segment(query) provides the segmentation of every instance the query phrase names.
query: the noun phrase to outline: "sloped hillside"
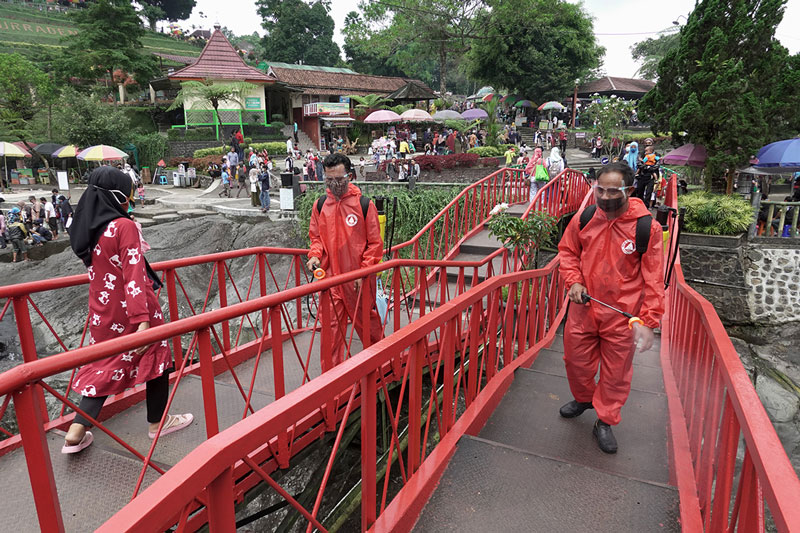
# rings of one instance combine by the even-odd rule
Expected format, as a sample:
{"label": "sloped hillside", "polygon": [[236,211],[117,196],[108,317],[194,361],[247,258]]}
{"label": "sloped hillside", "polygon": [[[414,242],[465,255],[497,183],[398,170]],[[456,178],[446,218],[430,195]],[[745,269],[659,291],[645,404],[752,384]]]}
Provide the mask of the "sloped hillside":
{"label": "sloped hillside", "polygon": [[[35,6],[30,6],[0,4],[0,53],[12,53],[16,52],[29,57],[35,56],[39,46],[58,48],[62,46],[61,39],[78,31],[66,15],[58,12],[41,11]],[[156,32],[148,32],[143,39],[144,48],[150,51],[183,56],[198,56],[203,48]]]}

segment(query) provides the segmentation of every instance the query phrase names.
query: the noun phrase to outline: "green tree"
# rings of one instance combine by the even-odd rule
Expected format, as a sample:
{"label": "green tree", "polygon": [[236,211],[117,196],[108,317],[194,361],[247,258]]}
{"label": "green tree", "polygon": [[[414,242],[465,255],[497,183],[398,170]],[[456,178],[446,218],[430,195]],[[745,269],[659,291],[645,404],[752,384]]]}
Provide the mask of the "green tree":
{"label": "green tree", "polygon": [[369,94],[364,96],[354,95],[348,96],[357,103],[355,108],[367,111],[381,109],[385,109],[387,104],[391,102],[391,100],[381,95],[375,94]]}
{"label": "green tree", "polygon": [[[15,54],[0,54],[0,126],[3,136],[18,139],[24,142],[27,148],[35,154],[31,141],[32,131],[32,120],[42,110],[51,110],[51,105],[56,96],[56,90],[50,78],[30,61],[21,55]],[[48,138],[49,132],[50,119],[48,120]]]}
{"label": "green tree", "polygon": [[145,33],[138,15],[130,3],[125,0],[98,0],[89,4],[86,9],[76,10],[70,14],[79,33],[64,38],[65,46],[56,62],[56,68],[61,79],[70,81],[76,78],[92,83],[99,79],[104,80],[105,86],[109,88],[114,84],[113,76],[116,71],[120,71],[124,77],[130,76],[138,85],[144,85],[159,73],[156,57],[144,50],[141,40]]}
{"label": "green tree", "polygon": [[[364,15],[364,34],[371,46],[388,56],[399,50],[408,49],[404,45],[412,43],[417,58],[424,58],[434,60],[438,68],[439,90],[445,93],[447,88],[448,72],[452,55],[462,56],[476,38],[481,38],[485,35],[489,18],[480,15],[487,9],[487,2],[483,0],[397,0],[385,1],[361,0],[359,6]],[[386,20],[392,21],[386,26]]]}
{"label": "green tree", "polygon": [[787,51],[775,38],[775,29],[782,19],[786,0],[702,0],[690,15],[686,25],[681,29],[679,46],[669,52],[659,64],[657,85],[640,102],[639,108],[645,119],[649,120],[654,132],[672,132],[677,139],[680,132],[687,132],[687,141],[706,146],[709,155],[706,165],[706,188],[725,188],[731,194],[736,169],[747,164],[750,158],[762,146],[796,131],[800,121],[798,115],[798,58],[789,56]]}
{"label": "green tree", "polygon": [[263,46],[266,57],[273,61],[323,66],[334,66],[340,61],[340,51],[338,46],[333,40],[334,22],[330,14],[330,0],[316,0],[311,3],[300,0],[257,0],[258,11],[263,20],[262,26],[268,34],[263,38]]}
{"label": "green tree", "polygon": [[120,148],[128,141],[129,120],[119,108],[102,102],[96,97],[91,97],[80,93],[72,89],[68,89],[64,92],[57,108],[58,120],[64,125],[64,132],[67,142],[83,147],[101,144],[111,145]]}
{"label": "green tree", "polygon": [[167,111],[190,105],[190,109],[212,109],[216,136],[219,140],[219,123],[218,112],[220,103],[224,101],[232,102],[243,109],[242,95],[248,93],[257,86],[246,82],[227,83],[215,83],[209,80],[202,81],[195,81],[182,82],[181,87],[173,103]]}
{"label": "green tree", "polygon": [[142,13],[150,25],[151,29],[155,30],[157,22],[161,20],[168,20],[173,22],[186,19],[189,17],[196,4],[196,0],[137,0],[142,7]]}
{"label": "green tree", "polygon": [[635,43],[631,48],[632,58],[637,61],[641,61],[641,66],[637,71],[636,75],[649,80],[656,80],[658,76],[657,69],[659,64],[667,54],[670,51],[678,46],[680,42],[680,37],[678,32],[662,34],[656,39],[651,38]]}
{"label": "green tree", "polygon": [[468,75],[496,87],[506,87],[538,102],[562,98],[571,93],[576,79],[584,79],[600,66],[600,60],[605,50],[595,42],[592,21],[581,6],[560,0],[493,0],[491,11],[482,15],[486,20],[487,33],[484,38],[474,40],[467,59]]}
{"label": "green tree", "polygon": [[605,141],[603,144],[604,155],[612,155],[613,146],[611,140],[616,137],[622,139],[623,131],[626,123],[630,118],[634,108],[633,102],[627,101],[614,95],[601,98],[597,94],[592,95],[593,101],[587,108],[583,116],[591,123],[596,123],[597,132]]}

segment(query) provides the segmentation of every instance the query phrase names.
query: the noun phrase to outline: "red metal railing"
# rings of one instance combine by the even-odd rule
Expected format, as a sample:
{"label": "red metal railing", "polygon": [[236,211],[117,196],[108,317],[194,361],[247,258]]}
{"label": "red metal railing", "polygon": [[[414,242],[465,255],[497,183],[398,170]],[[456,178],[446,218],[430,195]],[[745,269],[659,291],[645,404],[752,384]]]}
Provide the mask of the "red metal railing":
{"label": "red metal railing", "polygon": [[[682,526],[686,531],[764,531],[766,520],[765,500],[778,531],[800,531],[800,482],[742,364],[740,359],[712,305],[685,283],[678,255],[671,286],[667,292],[667,311],[663,320],[661,342],[661,359],[669,408],[673,481],[679,488]],[[666,204],[677,208],[677,186],[674,178],[669,185]]]}
{"label": "red metal railing", "polygon": [[[362,530],[391,531],[410,527],[415,517],[412,511],[425,501],[425,486],[430,490],[452,454],[458,437],[479,427],[510,384],[515,368],[531,362],[540,348],[550,342],[564,313],[564,291],[554,261],[544,269],[497,276],[428,314],[333,369],[202,444],[101,527],[100,531],[160,530],[178,523],[178,529],[193,525],[187,517],[198,507],[198,500],[206,502],[207,519],[213,531],[234,531],[234,481],[240,468],[250,469],[257,480],[265,482],[305,518],[309,527],[325,531],[319,510],[346,421],[356,407],[361,409],[361,504]],[[280,462],[267,447],[288,433],[296,436],[291,442],[302,439],[296,421],[321,418],[324,406],[338,404],[342,415],[323,481],[312,506],[303,506],[270,476]],[[389,449],[379,447],[375,412],[381,396],[392,418]],[[390,474],[398,475],[403,487],[393,500],[387,495]],[[445,264],[413,260],[397,262],[424,268],[441,267]],[[403,361],[402,372],[393,374],[396,383],[392,395],[388,388],[395,361]],[[407,413],[409,432],[399,432],[400,412]],[[362,274],[378,271],[379,267],[362,270]],[[382,472],[383,484],[376,482],[377,473]]]}
{"label": "red metal railing", "polygon": [[[254,410],[251,403],[258,369],[258,359],[267,349],[272,351],[273,389],[277,400],[291,389],[284,378],[284,342],[290,345],[288,357],[300,365],[303,380],[293,386],[310,381],[312,357],[320,342],[327,346],[330,342],[329,285],[349,282],[365,273],[337,277],[308,286],[308,276],[302,266],[305,250],[258,248],[164,262],[155,265],[166,286],[170,323],[139,334],[125,336],[117,341],[88,346],[39,360],[28,312],[31,307],[61,348],[67,347],[33,299],[47,300],[46,291],[70,289],[88,283],[87,275],[0,288],[0,297],[7,300],[2,313],[13,305],[26,363],[0,376],[0,394],[5,396],[0,412],[2,417],[13,395],[21,434],[10,434],[0,445],[4,453],[23,443],[35,497],[43,530],[61,527],[59,505],[43,431],[68,425],[74,415],[65,409],[77,410],[68,390],[59,391],[45,381],[51,376],[103,358],[134,346],[152,344],[154,336],[170,341],[176,355],[170,404],[183,377],[191,373],[201,375],[207,436],[214,436],[219,430],[213,381],[218,374],[230,372],[244,402],[242,419]],[[387,274],[390,309],[383,326],[387,335],[452,298],[447,289],[448,270],[457,272],[457,295],[467,290],[467,274],[472,271],[472,284],[479,282],[478,267],[486,266],[486,279],[494,275],[492,259],[503,254],[503,270],[509,269],[507,253],[501,249],[480,262],[389,262],[374,271]],[[501,170],[468,188],[409,244],[416,254],[438,251],[429,244],[418,245],[426,235],[430,242],[461,243],[467,235],[479,230],[488,211],[500,201],[527,197],[520,173]],[[343,405],[330,403],[320,410],[321,419],[296,420],[292,430],[303,436],[295,443],[288,432],[266,448],[281,467],[286,466],[291,457],[312,441],[310,427],[319,432],[330,431],[345,414]],[[148,467],[162,473],[151,461],[158,439],[146,450],[137,450],[104,426],[100,421],[95,425],[144,463],[133,493],[135,497]],[[103,419],[143,399],[144,387],[137,387],[109,401],[103,411]],[[253,356],[257,360],[248,382],[237,376],[236,365]],[[62,404],[59,415],[49,421],[44,399],[45,392]],[[396,357],[385,379],[398,379],[406,360]],[[345,337],[348,355],[352,352],[353,330],[334,332]],[[249,478],[235,487],[238,495],[260,481]],[[298,336],[304,334],[312,338],[307,349],[299,347]],[[204,298],[192,300],[195,285],[206,289]],[[579,189],[572,189],[572,195],[561,195],[562,207],[572,201]],[[208,312],[215,295],[211,288],[216,288],[217,310]],[[329,368],[334,365],[322,355],[321,368]],[[193,522],[202,523],[204,512],[192,517]],[[83,346],[86,336],[86,325],[78,346]],[[531,318],[530,327],[545,327]],[[188,291],[184,280],[194,280]],[[547,185],[557,189],[559,180]],[[241,302],[229,306],[229,298]],[[537,288],[544,299],[547,291]],[[550,202],[558,210],[559,202]],[[438,337],[430,345],[438,346]]]}

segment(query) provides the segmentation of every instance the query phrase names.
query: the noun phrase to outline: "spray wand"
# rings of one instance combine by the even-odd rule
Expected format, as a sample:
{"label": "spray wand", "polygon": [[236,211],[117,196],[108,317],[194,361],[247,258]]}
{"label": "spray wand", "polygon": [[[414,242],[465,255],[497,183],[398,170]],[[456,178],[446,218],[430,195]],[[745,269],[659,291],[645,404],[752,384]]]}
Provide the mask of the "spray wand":
{"label": "spray wand", "polygon": [[584,304],[588,303],[591,300],[612,310],[623,315],[624,316],[629,319],[628,324],[629,329],[632,329],[634,324],[644,325],[643,321],[638,317],[632,315],[608,304],[598,300],[592,297],[586,293],[582,293],[581,297]]}

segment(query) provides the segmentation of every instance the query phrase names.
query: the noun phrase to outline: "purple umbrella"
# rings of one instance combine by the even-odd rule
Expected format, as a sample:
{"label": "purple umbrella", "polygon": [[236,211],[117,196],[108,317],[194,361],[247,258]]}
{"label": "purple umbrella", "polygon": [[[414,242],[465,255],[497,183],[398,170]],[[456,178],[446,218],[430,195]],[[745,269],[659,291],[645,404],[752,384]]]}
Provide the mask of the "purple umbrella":
{"label": "purple umbrella", "polygon": [[488,114],[485,110],[478,108],[474,108],[465,111],[461,113],[461,117],[467,120],[485,119],[488,118]]}
{"label": "purple umbrella", "polygon": [[682,146],[672,151],[661,159],[663,163],[682,166],[704,167],[707,156],[707,152],[704,146],[700,145],[695,145],[690,143]]}

